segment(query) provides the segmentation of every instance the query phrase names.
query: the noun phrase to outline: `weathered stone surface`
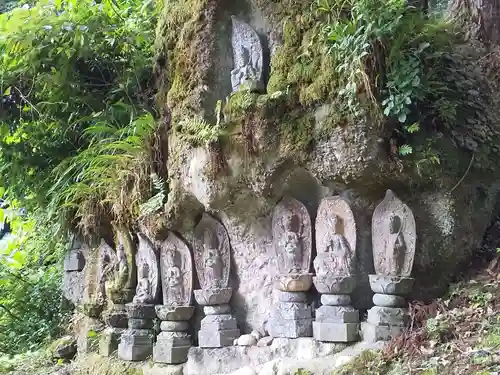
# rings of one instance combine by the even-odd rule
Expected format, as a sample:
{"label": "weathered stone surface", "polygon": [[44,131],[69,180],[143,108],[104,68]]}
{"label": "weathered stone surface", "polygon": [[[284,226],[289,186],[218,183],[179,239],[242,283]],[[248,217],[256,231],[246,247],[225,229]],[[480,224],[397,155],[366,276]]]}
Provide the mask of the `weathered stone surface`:
{"label": "weathered stone surface", "polygon": [[333,306],[340,305],[350,305],[351,301],[351,297],[349,295],[323,294],[321,296],[321,303],[324,305],[329,305]]}
{"label": "weathered stone surface", "polygon": [[78,352],[82,354],[93,353],[99,353],[99,345],[100,335],[105,328],[104,324],[96,318],[84,317],[83,319],[83,323],[79,331],[77,338],[77,344]]}
{"label": "weathered stone surface", "polygon": [[260,332],[256,330],[253,330],[250,334],[255,337],[255,338],[257,341],[261,339],[263,336],[264,335]]}
{"label": "weathered stone surface", "polygon": [[54,349],[51,356],[55,359],[59,359],[68,360],[73,359],[77,352],[77,340],[72,336],[68,335],[58,340],[54,345],[55,345]]}
{"label": "weathered stone surface", "polygon": [[292,320],[278,319],[270,319],[268,326],[268,330],[271,336],[277,338],[287,338],[312,337],[312,325],[313,319],[311,318],[309,319]]}
{"label": "weathered stone surface", "polygon": [[314,277],[313,280],[315,286],[319,293],[326,294],[349,294],[353,292],[356,286],[356,281],[355,277],[347,276],[335,276],[328,274],[319,274]]}
{"label": "weathered stone surface", "polygon": [[246,335],[242,335],[237,339],[236,340],[236,344],[240,346],[252,346],[257,345],[258,340],[252,335],[248,335],[250,334]]}
{"label": "weathered stone surface", "polygon": [[174,332],[181,331],[185,331],[189,329],[189,325],[188,322],[184,321],[162,321],[160,325],[161,330],[164,331]]}
{"label": "weathered stone surface", "polygon": [[222,224],[211,216],[205,213],[200,222],[195,229],[194,246],[194,255],[196,268],[200,285],[203,290],[213,289],[228,288],[230,268],[230,249],[229,238],[226,230]]}
{"label": "weathered stone surface", "polygon": [[138,278],[136,292],[133,301],[134,304],[153,304],[158,301],[160,294],[161,281],[159,274],[159,255],[150,239],[144,233],[139,233],[137,234],[139,241],[138,250],[136,255],[136,259]]}
{"label": "weathered stone surface", "polygon": [[102,316],[104,321],[107,325],[111,327],[122,328],[128,328],[128,319],[126,307],[123,305],[112,305],[111,308],[103,312]]}
{"label": "weathered stone surface", "polygon": [[305,319],[312,318],[312,311],[311,306],[306,303],[294,302],[280,302],[277,308],[278,308],[280,312],[283,319]]}
{"label": "weathered stone surface", "polygon": [[237,329],[237,323],[236,319],[229,314],[223,315],[208,315],[202,319],[201,324],[201,329],[215,329],[224,330]]}
{"label": "weathered stone surface", "polygon": [[125,329],[108,327],[102,332],[100,336],[99,347],[99,353],[101,356],[108,357],[112,356],[118,349],[118,346],[121,336],[125,331]]}
{"label": "weathered stone surface", "polygon": [[194,293],[195,299],[197,303],[203,306],[212,305],[221,305],[228,304],[231,299],[232,293],[232,288],[219,288],[217,289],[207,289],[195,290]]}
{"label": "weathered stone surface", "polygon": [[[312,241],[312,229],[310,216],[305,206],[297,200],[291,197],[284,197],[275,208],[273,214],[273,240],[277,256],[280,273],[284,275],[289,274],[296,275],[309,273],[311,261]],[[305,291],[308,289],[302,290],[297,290],[291,289],[289,291]],[[288,291],[286,287],[283,289],[279,289],[283,291]],[[282,285],[287,285],[287,282],[282,282]],[[304,283],[306,281],[298,280]]]}
{"label": "weathered stone surface", "polygon": [[375,325],[365,322],[361,324],[362,339],[367,342],[388,341],[404,333],[407,327],[400,325]]}
{"label": "weathered stone surface", "polygon": [[[323,198],[318,209],[315,228],[317,256],[314,261],[314,267],[317,275],[346,276],[353,276],[355,271],[356,247],[356,227],[353,213],[349,205],[344,199],[339,196]],[[318,289],[320,293],[324,292]]]}
{"label": "weathered stone surface", "polygon": [[384,200],[377,206],[373,214],[372,225],[372,235],[375,270],[378,275],[395,276],[402,276],[406,277],[410,276],[412,270],[415,253],[416,243],[416,226],[413,214],[408,206],[401,201],[391,190],[387,190]]}
{"label": "weathered stone surface", "polygon": [[286,302],[307,302],[308,298],[306,293],[302,292],[281,292],[280,290],[279,295],[279,301]]}
{"label": "weathered stone surface", "polygon": [[156,314],[159,319],[163,321],[188,321],[193,315],[195,310],[195,306],[174,306],[156,305],[155,308]]}
{"label": "weathered stone surface", "polygon": [[191,345],[185,346],[175,346],[166,342],[157,342],[153,349],[153,361],[155,362],[171,364],[180,364],[186,362],[189,349],[190,349]]}
{"label": "weathered stone surface", "polygon": [[153,321],[150,319],[144,319],[130,318],[128,321],[128,328],[133,329],[152,329],[153,327]]}
{"label": "weathered stone surface", "polygon": [[234,329],[218,330],[207,328],[208,329],[203,329],[198,332],[198,343],[200,347],[205,348],[220,348],[233,345],[234,340],[240,336],[240,332],[238,329]]}
{"label": "weathered stone surface", "polygon": [[374,293],[395,295],[406,296],[410,294],[414,284],[415,279],[406,277],[398,277],[379,275],[369,275],[369,280],[371,289]]}
{"label": "weathered stone surface", "polygon": [[120,342],[118,346],[118,357],[123,360],[132,361],[142,361],[148,358],[152,354],[153,346],[153,336],[150,332],[149,334],[145,332],[141,334],[138,333],[140,332],[127,330],[124,334],[122,334]]}
{"label": "weathered stone surface", "polygon": [[316,310],[316,322],[341,323],[359,323],[359,312],[352,307],[340,306],[322,306]]}
{"label": "weathered stone surface", "polygon": [[401,308],[387,307],[373,306],[368,312],[367,322],[374,325],[405,325],[409,323],[409,316],[407,308]]}
{"label": "weathered stone surface", "polygon": [[142,368],[142,374],[145,375],[183,375],[183,371],[184,367],[183,365],[178,365],[164,364],[156,363],[152,364],[147,362]]}
{"label": "weathered stone surface", "polygon": [[395,295],[381,294],[378,293],[373,295],[373,303],[378,306],[387,307],[403,307],[407,306],[407,303],[405,298],[400,296]]}
{"label": "weathered stone surface", "polygon": [[66,272],[70,272],[74,271],[78,272],[83,270],[85,266],[85,259],[83,254],[79,249],[77,250],[73,250],[71,251],[65,256],[64,261],[64,271]]}
{"label": "weathered stone surface", "polygon": [[84,272],[64,272],[63,274],[62,291],[65,298],[70,301],[75,305],[81,304],[83,297],[85,285],[85,276]]}
{"label": "weathered stone surface", "polygon": [[163,305],[170,306],[189,306],[191,302],[193,286],[193,270],[191,254],[186,244],[178,237],[174,234],[170,233],[166,240],[161,244],[160,255],[160,266],[161,282],[163,294]]}
{"label": "weathered stone surface", "polygon": [[359,340],[360,323],[338,323],[322,322],[314,321],[313,324],[313,335],[315,339],[319,341],[330,342],[353,342]]}
{"label": "weathered stone surface", "polygon": [[259,36],[251,26],[245,23],[232,16],[232,43],[234,68],[231,72],[231,77],[232,91],[236,92],[242,84],[252,91],[263,92],[265,91],[263,76],[264,69],[263,64],[265,64],[263,50]]}
{"label": "weathered stone surface", "polygon": [[154,319],[156,316],[155,305],[129,303],[126,306],[127,313],[129,318],[136,319]]}
{"label": "weathered stone surface", "polygon": [[185,333],[178,333],[180,334],[169,332],[162,332],[158,335],[157,339],[157,343],[163,343],[177,347],[180,346],[190,346],[191,344],[191,337],[189,334]]}
{"label": "weathered stone surface", "polygon": [[203,312],[207,315],[214,315],[229,314],[231,313],[231,309],[230,305],[226,304],[222,305],[203,306]]}
{"label": "weathered stone surface", "polygon": [[257,342],[257,346],[262,347],[270,346],[272,343],[274,339],[272,336],[267,336],[262,338]]}
{"label": "weathered stone surface", "polygon": [[301,274],[291,274],[279,275],[279,276],[276,282],[276,288],[282,292],[305,292],[309,290],[312,286],[313,274],[303,273]]}

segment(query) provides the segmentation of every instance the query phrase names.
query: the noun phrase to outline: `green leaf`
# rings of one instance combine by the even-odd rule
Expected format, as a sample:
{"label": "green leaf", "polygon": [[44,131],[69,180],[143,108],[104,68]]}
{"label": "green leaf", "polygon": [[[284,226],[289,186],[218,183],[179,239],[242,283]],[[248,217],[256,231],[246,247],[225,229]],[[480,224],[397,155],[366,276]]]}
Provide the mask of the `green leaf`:
{"label": "green leaf", "polygon": [[398,152],[401,156],[406,156],[413,153],[413,148],[409,145],[406,144],[399,147]]}

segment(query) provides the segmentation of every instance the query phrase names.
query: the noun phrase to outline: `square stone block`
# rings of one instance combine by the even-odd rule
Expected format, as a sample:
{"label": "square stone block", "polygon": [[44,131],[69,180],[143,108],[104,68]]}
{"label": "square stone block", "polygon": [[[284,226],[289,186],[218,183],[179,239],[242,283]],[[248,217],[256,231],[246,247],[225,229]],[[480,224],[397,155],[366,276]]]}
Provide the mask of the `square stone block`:
{"label": "square stone block", "polygon": [[240,336],[240,329],[219,330],[207,329],[203,329],[198,332],[198,341],[199,347],[206,348],[219,348],[223,347],[232,346],[235,339]]}
{"label": "square stone block", "polygon": [[291,320],[304,319],[312,318],[312,311],[311,306],[306,303],[298,302],[280,302],[278,306],[279,312],[283,319]]}
{"label": "square stone block", "polygon": [[370,342],[384,341],[388,341],[396,337],[401,335],[405,330],[405,326],[395,325],[391,325],[389,326],[385,325],[379,326],[368,323],[363,323],[361,329],[363,341]]}
{"label": "square stone block", "polygon": [[410,319],[407,308],[382,307],[378,306],[375,306],[368,310],[367,322],[373,325],[397,325],[404,326],[408,324]]}
{"label": "square stone block", "polygon": [[128,330],[123,334],[122,334],[120,342],[118,346],[118,358],[129,361],[143,361],[152,354],[153,346],[153,334],[147,331],[132,330]]}
{"label": "square stone block", "polygon": [[268,326],[269,332],[271,337],[287,338],[312,337],[313,333],[312,328],[313,318],[309,319],[292,320],[278,319],[270,319]]}
{"label": "square stone block", "polygon": [[109,357],[117,351],[120,338],[123,333],[126,329],[113,329],[108,328],[101,334],[99,344],[99,354],[105,357]]}
{"label": "square stone block", "polygon": [[360,323],[337,323],[317,322],[313,322],[313,335],[316,340],[326,342],[353,342],[359,339]]}
{"label": "square stone block", "polygon": [[79,251],[72,251],[65,256],[64,261],[64,270],[67,272],[78,272],[83,270],[85,265],[85,259],[82,253],[78,250]]}
{"label": "square stone block", "polygon": [[237,323],[236,319],[231,316],[233,315],[227,314],[222,315],[208,315],[201,320],[201,329],[214,330],[230,330],[237,329]]}
{"label": "square stone block", "polygon": [[348,306],[322,306],[316,310],[316,322],[339,323],[359,323],[359,312],[353,308]]}
{"label": "square stone block", "polygon": [[157,337],[157,343],[161,343],[165,345],[170,345],[175,347],[182,346],[191,346],[191,337],[187,334],[182,334],[177,335],[177,333],[167,332],[161,332]]}
{"label": "square stone block", "polygon": [[189,349],[192,346],[174,346],[166,344],[162,342],[158,342],[153,349],[153,360],[154,362],[170,364],[180,364],[186,362]]}

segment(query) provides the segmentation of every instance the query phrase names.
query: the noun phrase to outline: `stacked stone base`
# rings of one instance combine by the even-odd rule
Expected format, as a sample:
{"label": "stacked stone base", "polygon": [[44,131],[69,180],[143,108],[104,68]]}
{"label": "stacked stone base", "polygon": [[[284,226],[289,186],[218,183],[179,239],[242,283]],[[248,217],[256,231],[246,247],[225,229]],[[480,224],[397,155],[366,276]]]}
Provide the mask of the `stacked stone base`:
{"label": "stacked stone base", "polygon": [[[200,347],[207,348],[219,348],[233,345],[234,340],[240,337],[240,331],[237,326],[237,321],[230,313],[222,314],[215,314],[213,308],[216,306],[205,306],[204,311],[206,315],[201,322],[201,328],[198,334],[198,342]],[[220,309],[228,312],[230,309],[229,305],[219,305]]]}
{"label": "stacked stone base", "polygon": [[280,301],[271,318],[268,324],[268,331],[272,337],[290,338],[309,337],[313,336],[313,320],[311,307],[307,302],[307,295],[303,292],[280,292]]}
{"label": "stacked stone base", "polygon": [[113,305],[110,310],[104,313],[104,319],[108,326],[101,334],[99,344],[99,353],[103,356],[108,357],[114,354],[118,349],[118,345],[122,334],[126,331],[127,325],[127,313],[124,305]]}
{"label": "stacked stone base", "polygon": [[409,321],[409,316],[408,309],[404,308],[388,307],[375,306],[368,311],[367,322],[363,324],[362,330],[363,334],[363,339],[368,342],[387,341],[392,339],[400,335],[405,331]]}
{"label": "stacked stone base", "polygon": [[[328,298],[334,295],[322,295],[323,306],[316,310],[316,319],[313,325],[313,335],[316,340],[327,342],[353,342],[359,339],[360,324],[359,323],[359,312],[351,306],[333,305],[335,298]],[[345,299],[350,296],[338,296]],[[347,303],[350,303],[350,298],[347,298]],[[325,303],[331,303],[329,306]]]}
{"label": "stacked stone base", "polygon": [[154,305],[144,305],[128,304],[126,306],[129,319],[128,324],[128,328],[121,336],[120,342],[118,346],[118,358],[129,361],[143,361],[152,354],[154,339],[153,324],[153,320],[156,316]]}

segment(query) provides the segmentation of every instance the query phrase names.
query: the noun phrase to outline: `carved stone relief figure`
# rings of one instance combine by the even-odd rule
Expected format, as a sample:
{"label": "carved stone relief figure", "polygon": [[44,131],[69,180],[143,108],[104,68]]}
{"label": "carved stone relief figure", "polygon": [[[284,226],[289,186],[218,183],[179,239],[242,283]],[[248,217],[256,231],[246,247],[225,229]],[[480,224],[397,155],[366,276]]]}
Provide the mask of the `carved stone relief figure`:
{"label": "carved stone relief figure", "polygon": [[318,255],[314,261],[314,266],[317,274],[329,274],[333,276],[353,276],[355,269],[355,260],[356,230],[354,216],[347,202],[338,196],[323,199],[319,207],[316,222],[316,243]]}
{"label": "carved stone relief figure", "polygon": [[273,240],[278,258],[280,272],[284,274],[289,274],[308,273],[311,259],[311,224],[309,215],[304,205],[295,199],[287,197],[282,200],[276,207],[273,214]]}
{"label": "carved stone relief figure", "polygon": [[158,261],[157,254],[150,240],[143,233],[138,233],[139,242],[139,246],[137,254],[137,258],[138,278],[136,292],[133,301],[136,304],[152,304],[157,300],[159,293]]}
{"label": "carved stone relief figure", "polygon": [[190,251],[184,242],[175,235],[171,233],[166,240],[162,243],[161,250],[161,261],[160,265],[162,278],[163,294],[163,305],[170,306],[186,306],[190,305],[192,292],[192,264]]}
{"label": "carved stone relief figure", "polygon": [[230,248],[228,235],[226,230],[222,224],[207,214],[204,214],[200,222],[195,230],[195,239],[194,244],[196,268],[202,289],[215,289],[228,287],[229,281],[230,259]]}
{"label": "carved stone relief figure", "polygon": [[233,30],[232,37],[232,41],[234,68],[231,72],[231,80],[233,92],[238,90],[239,86],[245,83],[249,84],[250,88],[258,91],[262,90],[264,85],[263,80],[263,51],[260,39],[256,32],[247,24],[232,17]]}
{"label": "carved stone relief figure", "polygon": [[372,220],[372,235],[375,269],[377,274],[389,276],[402,276],[406,277],[410,276],[413,264],[416,244],[416,229],[414,217],[409,207],[396,197],[392,191],[388,190],[384,199],[377,207],[374,212]]}

